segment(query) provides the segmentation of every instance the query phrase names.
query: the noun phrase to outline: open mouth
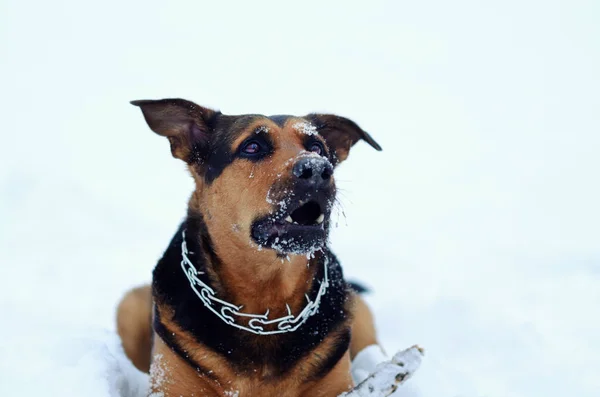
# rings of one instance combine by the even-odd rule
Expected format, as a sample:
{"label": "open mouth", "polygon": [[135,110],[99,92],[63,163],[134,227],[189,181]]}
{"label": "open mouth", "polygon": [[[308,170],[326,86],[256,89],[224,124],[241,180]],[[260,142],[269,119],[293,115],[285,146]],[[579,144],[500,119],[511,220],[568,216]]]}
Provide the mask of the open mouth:
{"label": "open mouth", "polygon": [[285,219],[285,222],[292,224],[304,226],[316,226],[320,225],[324,222],[325,216],[321,207],[320,204],[315,201],[309,201],[291,212]]}
{"label": "open mouth", "polygon": [[326,243],[327,237],[329,210],[326,197],[314,197],[310,199],[288,202],[275,213],[256,220],[253,224],[251,233],[253,240],[261,246],[272,248],[281,254],[290,253],[302,254],[314,252],[319,249]]}

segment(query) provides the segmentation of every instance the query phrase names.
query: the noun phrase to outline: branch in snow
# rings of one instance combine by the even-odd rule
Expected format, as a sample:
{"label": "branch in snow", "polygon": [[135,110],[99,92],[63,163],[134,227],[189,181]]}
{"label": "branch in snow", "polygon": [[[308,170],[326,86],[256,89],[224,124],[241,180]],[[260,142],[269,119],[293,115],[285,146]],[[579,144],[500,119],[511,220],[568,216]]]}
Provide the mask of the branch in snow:
{"label": "branch in snow", "polygon": [[373,373],[349,392],[343,394],[339,397],[387,397],[397,390],[396,389],[413,375],[420,365],[424,350],[417,346],[414,346],[410,348],[399,352],[389,361],[383,362],[378,365]]}

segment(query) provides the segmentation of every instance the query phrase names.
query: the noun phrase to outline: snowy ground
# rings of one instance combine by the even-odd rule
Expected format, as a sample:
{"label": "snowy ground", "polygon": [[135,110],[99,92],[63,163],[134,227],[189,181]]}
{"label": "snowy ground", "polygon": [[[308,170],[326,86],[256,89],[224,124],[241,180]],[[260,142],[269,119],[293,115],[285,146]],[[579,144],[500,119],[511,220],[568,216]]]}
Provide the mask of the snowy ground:
{"label": "snowy ground", "polygon": [[[461,1],[339,3],[305,2],[287,10],[278,2],[259,9],[256,1],[237,6],[195,2],[78,2],[73,0],[32,3],[8,0],[0,2],[0,106],[1,112],[0,173],[0,395],[116,397],[119,384],[135,396],[139,377],[123,364],[113,330],[115,304],[127,288],[149,281],[152,268],[181,219],[192,184],[180,163],[170,157],[167,142],[151,133],[129,100],[181,96],[230,113],[302,114],[311,111],[331,111],[354,118],[385,148],[381,154],[360,143],[337,174],[346,217],[341,216],[332,241],[349,277],[365,282],[375,291],[369,298],[376,314],[385,348],[391,353],[417,343],[427,349],[422,367],[397,395],[415,397],[600,396],[600,219],[598,174],[600,170],[600,77],[600,6],[594,1]],[[128,375],[116,382],[116,367]]]}

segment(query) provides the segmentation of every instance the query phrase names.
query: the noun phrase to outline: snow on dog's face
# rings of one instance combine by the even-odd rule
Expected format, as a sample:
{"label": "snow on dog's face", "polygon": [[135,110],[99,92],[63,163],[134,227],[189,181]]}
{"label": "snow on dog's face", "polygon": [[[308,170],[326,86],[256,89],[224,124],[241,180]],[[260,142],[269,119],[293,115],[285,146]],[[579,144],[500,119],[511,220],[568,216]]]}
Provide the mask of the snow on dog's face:
{"label": "snow on dog's face", "polygon": [[196,183],[196,189],[190,201],[190,211],[202,215],[212,237],[220,241],[227,240],[231,250],[249,245],[257,249],[274,249],[279,255],[312,253],[326,243],[332,206],[335,198],[334,167],[347,158],[350,149],[358,140],[363,139],[376,149],[381,150],[378,144],[364,131],[349,119],[328,114],[311,114],[304,117],[251,115],[229,116],[182,99],[167,99],[155,101],[134,101],[133,104],[140,107],[150,128],[170,140],[172,155],[186,162]]}

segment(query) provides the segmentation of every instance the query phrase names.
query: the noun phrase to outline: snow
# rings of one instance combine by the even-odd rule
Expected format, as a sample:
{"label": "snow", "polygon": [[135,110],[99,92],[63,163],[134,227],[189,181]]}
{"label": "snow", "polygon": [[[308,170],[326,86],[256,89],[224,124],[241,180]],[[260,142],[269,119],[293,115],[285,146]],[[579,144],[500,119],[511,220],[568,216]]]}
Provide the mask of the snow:
{"label": "snow", "polygon": [[46,326],[43,330],[43,338],[35,339],[24,327],[21,335],[10,335],[4,339],[0,352],[1,356],[10,360],[2,361],[0,368],[2,375],[0,386],[0,395],[33,396],[37,395],[60,396],[71,396],[82,395],[94,397],[143,397],[147,395],[148,376],[138,371],[125,356],[118,337],[112,332],[94,329],[82,329],[77,332],[73,330],[53,329]]}
{"label": "snow", "polygon": [[[150,382],[149,387],[151,391],[155,390],[168,383],[170,370],[164,363],[164,358],[162,354],[155,354],[152,359],[152,364],[150,370]],[[164,397],[162,392],[152,392],[150,397]]]}
{"label": "snow", "polygon": [[127,289],[150,280],[151,270],[184,216],[192,182],[183,164],[171,157],[167,140],[152,133],[129,100],[178,96],[230,113],[305,114],[312,112],[333,113],[352,118],[384,147],[379,153],[360,141],[335,173],[346,218],[332,233],[332,245],[350,279],[363,282],[373,290],[368,300],[374,310],[382,344],[389,354],[417,343],[427,350],[420,369],[394,396],[425,397],[598,397],[600,388],[600,320],[596,314],[600,303],[600,188],[597,182],[600,165],[600,103],[598,2],[533,0],[336,3],[306,2],[290,11],[266,5],[256,20],[257,2],[226,4],[127,2],[36,2],[34,11],[28,2],[6,0],[0,3],[0,76],[2,120],[0,158],[0,396],[90,396],[136,395],[141,374],[132,372],[120,354],[114,332],[114,307]]}
{"label": "snow", "polygon": [[391,360],[380,362],[368,377],[357,384],[353,390],[339,397],[383,397],[391,395],[394,391],[399,390],[402,392],[401,386],[412,377],[419,367],[421,363],[423,352],[417,345],[396,353]]}
{"label": "snow", "polygon": [[255,134],[267,133],[267,135],[270,131],[270,129],[268,127],[264,126],[260,126],[260,127],[256,129]]}
{"label": "snow", "polygon": [[296,122],[292,127],[301,133],[307,135],[316,135],[319,133],[318,132],[315,126],[308,122]]}

